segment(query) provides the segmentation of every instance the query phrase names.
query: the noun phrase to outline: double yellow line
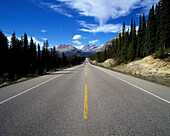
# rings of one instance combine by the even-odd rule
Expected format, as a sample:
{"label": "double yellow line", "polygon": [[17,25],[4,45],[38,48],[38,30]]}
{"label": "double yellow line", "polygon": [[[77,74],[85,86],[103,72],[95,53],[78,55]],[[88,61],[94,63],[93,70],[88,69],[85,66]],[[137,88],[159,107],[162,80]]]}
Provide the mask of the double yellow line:
{"label": "double yellow line", "polygon": [[[87,82],[85,86],[85,91],[84,104],[84,119],[87,119],[88,111],[88,101],[87,88]],[[87,76],[87,64],[86,66],[86,78]]]}

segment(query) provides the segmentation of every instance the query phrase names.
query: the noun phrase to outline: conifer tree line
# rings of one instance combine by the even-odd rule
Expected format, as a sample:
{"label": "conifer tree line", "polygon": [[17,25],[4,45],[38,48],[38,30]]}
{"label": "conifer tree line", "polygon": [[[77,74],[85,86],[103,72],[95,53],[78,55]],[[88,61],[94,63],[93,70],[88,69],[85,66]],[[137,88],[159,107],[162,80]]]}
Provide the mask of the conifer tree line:
{"label": "conifer tree line", "polygon": [[122,31],[116,38],[117,39],[113,40],[112,45],[108,47],[108,49],[102,52],[98,52],[97,54],[90,56],[90,59],[94,60],[94,59],[98,61],[98,62],[102,62],[109,58],[113,58],[117,60],[118,64],[122,63],[126,63],[130,61],[132,61],[137,58],[142,58],[151,54],[156,53],[158,58],[164,58],[170,51],[170,10],[169,5],[170,7],[170,1],[168,0],[160,0],[158,4],[156,4],[156,6],[153,5],[149,12],[148,18],[147,21],[146,21],[144,12],[139,18],[139,27],[137,31],[136,30],[136,24],[132,17],[131,19],[131,23],[130,30],[125,31],[125,22],[123,22]]}
{"label": "conifer tree line", "polygon": [[29,42],[28,39],[26,32],[23,37],[22,35],[20,40],[17,38],[15,32],[12,35],[10,43],[10,45],[7,38],[0,29],[0,83],[2,83],[6,81],[16,80],[22,77],[36,75],[41,75],[52,69],[66,67],[73,65],[76,65],[82,63],[85,59],[85,57],[82,57],[74,55],[67,57],[63,52],[62,57],[59,57],[59,55],[56,51],[55,45],[53,48],[49,49],[49,44],[47,39],[43,44],[42,50],[41,51],[40,46],[38,43],[37,47],[35,42],[34,42],[32,36]]}

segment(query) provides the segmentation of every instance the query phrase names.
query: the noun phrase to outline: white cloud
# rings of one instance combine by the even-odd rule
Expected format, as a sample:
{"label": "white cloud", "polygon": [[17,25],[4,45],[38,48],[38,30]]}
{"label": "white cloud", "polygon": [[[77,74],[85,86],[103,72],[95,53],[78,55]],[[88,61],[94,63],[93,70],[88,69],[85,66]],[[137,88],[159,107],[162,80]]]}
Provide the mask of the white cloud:
{"label": "white cloud", "polygon": [[137,15],[139,15],[145,13],[145,15],[148,15],[149,13],[149,11],[152,6],[153,5],[154,5],[160,1],[158,0],[144,0],[139,3],[141,4],[136,7],[140,7],[138,8],[142,7],[141,13],[137,13]]}
{"label": "white cloud", "polygon": [[125,16],[131,13],[134,9],[141,8],[143,14],[143,12],[144,12],[148,14],[149,10],[151,7],[151,6],[156,4],[160,0],[120,0],[122,1],[114,0],[57,0],[66,5],[70,8],[73,9],[79,14],[83,16],[92,17],[96,18],[95,19],[99,24],[100,25],[94,24],[89,24],[84,21],[78,21],[84,28],[78,29],[81,31],[93,33],[102,32],[106,33],[110,32],[114,33],[116,32],[120,32],[122,28],[122,24],[107,24],[107,21],[110,19],[115,19],[120,17]]}
{"label": "white cloud", "polygon": [[88,24],[84,21],[77,21],[80,25],[86,28],[90,28],[89,29],[97,26],[97,24]]}
{"label": "white cloud", "polygon": [[35,5],[41,8],[43,7],[41,6],[46,6],[56,12],[66,16],[68,17],[72,17],[72,15],[68,13],[67,12],[62,5],[58,5],[51,3],[39,2],[41,3],[35,4]]}
{"label": "white cloud", "polygon": [[8,40],[9,43],[11,40],[12,35],[8,34],[5,34]]}
{"label": "white cloud", "polygon": [[77,39],[81,39],[83,37],[80,35],[74,35],[72,39],[77,40]]}
{"label": "white cloud", "polygon": [[69,8],[73,9],[78,12],[78,14],[85,16],[94,17],[100,24],[101,25],[105,24],[109,19],[115,19],[119,17],[125,16],[132,12],[132,10],[136,9],[137,8],[142,8],[143,10],[148,12],[152,5],[154,5],[160,1],[158,0],[56,0],[62,2],[68,6]]}
{"label": "white cloud", "polygon": [[[38,44],[43,47],[43,42],[39,41],[36,37],[32,37],[34,43]],[[31,37],[32,36],[28,36],[28,41],[30,44]]]}
{"label": "white cloud", "polygon": [[71,41],[75,44],[81,45],[82,43],[80,41],[76,40],[75,41]]}
{"label": "white cloud", "polygon": [[160,0],[120,0],[122,1],[114,0],[55,0],[60,2],[61,3],[57,5],[52,3],[47,3],[39,2],[41,6],[46,6],[54,11],[64,15],[68,17],[72,17],[72,15],[67,12],[66,9],[68,8],[72,9],[80,15],[90,17],[94,17],[95,19],[99,24],[100,25],[92,24],[88,24],[81,22],[81,23],[84,28],[80,29],[81,31],[97,33],[95,32],[106,32],[104,33],[111,32],[117,32],[119,28],[119,24],[107,24],[107,21],[110,19],[115,19],[120,17],[125,16],[131,13],[134,9],[141,8],[140,10],[143,12],[149,13],[148,12],[152,5],[155,5]]}
{"label": "white cloud", "polygon": [[77,21],[85,28],[78,29],[81,31],[93,33],[103,32],[106,33],[113,33],[120,32],[122,28],[122,24],[106,24],[102,25],[92,24],[88,24],[84,21]]}
{"label": "white cloud", "polygon": [[89,44],[94,44],[99,41],[98,40],[98,39],[90,41],[89,40]]}
{"label": "white cloud", "polygon": [[105,24],[109,19],[114,19],[119,17],[124,16],[130,13],[132,9],[136,8],[136,5],[140,4],[140,1],[142,0],[120,0],[122,1],[114,0],[59,0],[57,1],[63,2],[71,8],[74,9],[81,15],[92,17],[94,17],[100,24],[101,25]]}
{"label": "white cloud", "polygon": [[[8,34],[5,34],[5,35],[7,38],[8,42],[11,42],[12,35]],[[21,40],[21,38],[16,36],[17,39],[20,40]]]}
{"label": "white cloud", "polygon": [[48,30],[43,30],[45,29],[41,30],[42,33],[46,33],[47,31]]}
{"label": "white cloud", "polygon": [[50,5],[50,8],[54,10],[54,11],[59,13],[68,17],[72,17],[72,15],[67,13],[66,11],[59,7],[62,7],[59,5]]}
{"label": "white cloud", "polygon": [[139,27],[140,26],[136,26],[136,33],[138,31]]}
{"label": "white cloud", "polygon": [[48,38],[43,38],[42,36],[42,40],[46,41],[47,39]]}

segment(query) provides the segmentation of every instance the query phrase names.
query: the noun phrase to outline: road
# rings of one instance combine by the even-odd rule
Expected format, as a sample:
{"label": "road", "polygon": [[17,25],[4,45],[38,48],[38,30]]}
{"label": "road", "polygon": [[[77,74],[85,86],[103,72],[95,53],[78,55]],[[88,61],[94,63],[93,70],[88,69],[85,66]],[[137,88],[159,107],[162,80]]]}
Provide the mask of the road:
{"label": "road", "polygon": [[70,68],[47,75],[39,77],[5,87],[0,88],[0,135],[5,136],[80,136],[135,136],[139,135],[144,136],[170,136],[170,88],[165,86],[154,83],[119,73],[110,70],[95,66],[91,66],[87,61],[85,64]]}

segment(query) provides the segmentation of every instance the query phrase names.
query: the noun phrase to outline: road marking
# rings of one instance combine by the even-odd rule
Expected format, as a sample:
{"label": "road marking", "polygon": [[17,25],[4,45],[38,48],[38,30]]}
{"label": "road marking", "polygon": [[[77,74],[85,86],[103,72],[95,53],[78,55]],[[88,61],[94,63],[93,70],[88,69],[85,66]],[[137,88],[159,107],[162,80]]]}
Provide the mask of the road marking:
{"label": "road marking", "polygon": [[85,92],[84,105],[84,119],[87,119],[88,111],[88,103],[87,90],[87,83],[85,86]]}
{"label": "road marking", "polygon": [[[62,76],[60,75],[64,75],[62,74],[59,75],[54,77],[50,79],[39,84],[24,91],[9,98],[7,98],[7,99],[0,102],[0,105],[4,103],[17,97],[31,90],[44,84],[56,78]],[[77,66],[73,68],[72,68],[69,70],[75,69],[82,66],[83,65],[78,65],[80,66]],[[64,72],[67,73],[69,72]]]}
{"label": "road marking", "polygon": [[86,71],[86,75],[87,77],[87,73]]}
{"label": "road marking", "polygon": [[64,74],[62,74],[60,75],[59,75],[50,79],[39,84],[24,91],[18,94],[6,99],[6,100],[1,101],[0,104],[0,105],[12,99],[16,98],[16,97],[21,95],[33,89],[46,83],[62,75]]}
{"label": "road marking", "polygon": [[[169,105],[170,103],[170,101],[169,101],[165,99],[150,92],[146,90],[131,83],[121,78],[111,74],[103,70],[98,68],[98,69],[114,77],[115,77],[120,80],[126,83],[139,89],[157,98],[163,101],[168,103]],[[96,67],[92,65],[90,66],[92,66],[96,68],[98,67]]]}

